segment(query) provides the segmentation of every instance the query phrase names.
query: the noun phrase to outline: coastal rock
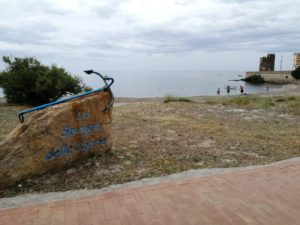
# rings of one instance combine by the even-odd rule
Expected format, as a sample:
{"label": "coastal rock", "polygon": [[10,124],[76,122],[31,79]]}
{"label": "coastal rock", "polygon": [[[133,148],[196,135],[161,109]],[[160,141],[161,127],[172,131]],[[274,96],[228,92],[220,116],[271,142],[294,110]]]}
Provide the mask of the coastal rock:
{"label": "coastal rock", "polygon": [[31,116],[27,118],[25,122],[21,124],[0,143],[0,187],[12,185],[21,180],[30,178],[31,176],[40,174],[63,167],[68,164],[80,158],[86,157],[90,154],[100,154],[111,149],[112,145],[111,131],[112,113],[112,108],[106,109],[112,99],[112,97],[109,92],[100,92],[46,108],[45,110],[38,111]]}

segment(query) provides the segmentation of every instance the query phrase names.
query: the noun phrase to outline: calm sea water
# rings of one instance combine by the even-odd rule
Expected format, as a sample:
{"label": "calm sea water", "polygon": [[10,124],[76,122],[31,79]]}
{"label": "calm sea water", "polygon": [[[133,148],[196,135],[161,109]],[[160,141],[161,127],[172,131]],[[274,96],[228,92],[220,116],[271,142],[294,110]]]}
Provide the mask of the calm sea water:
{"label": "calm sea water", "polygon": [[[232,81],[235,80],[239,80],[244,77],[245,72],[241,71],[225,72],[220,72],[188,71],[156,71],[146,72],[130,71],[132,72],[124,71],[104,71],[104,74],[112,77],[116,80],[112,88],[115,96],[120,97],[162,97],[167,95],[186,96],[215,96],[218,88],[221,90],[221,95],[227,95],[225,88],[228,85],[236,88],[236,90],[231,90],[230,95],[235,95],[240,94],[239,89],[240,85],[244,85],[245,93],[249,94],[261,92],[266,92],[267,88],[267,85],[253,85],[240,81]],[[270,91],[277,91],[287,87],[279,85],[270,85]]]}
{"label": "calm sea water", "polygon": [[[210,72],[200,71],[151,71],[147,72],[143,71],[99,71],[101,74],[110,76],[114,78],[115,82],[112,87],[112,89],[116,97],[162,97],[167,95],[186,96],[214,96],[219,87],[221,91],[221,95],[227,95],[226,93],[225,86],[229,85],[237,88],[230,91],[230,95],[235,95],[239,94],[239,89],[240,85],[244,85],[245,93],[250,94],[260,92],[266,92],[267,85],[253,85],[240,81],[232,81],[244,78],[245,71],[228,71],[224,72],[218,71]],[[98,88],[104,85],[97,76],[88,76],[83,75],[85,83],[94,88]],[[274,92],[288,87],[279,85],[271,85],[269,90]],[[3,96],[1,89],[0,91],[0,96]]]}

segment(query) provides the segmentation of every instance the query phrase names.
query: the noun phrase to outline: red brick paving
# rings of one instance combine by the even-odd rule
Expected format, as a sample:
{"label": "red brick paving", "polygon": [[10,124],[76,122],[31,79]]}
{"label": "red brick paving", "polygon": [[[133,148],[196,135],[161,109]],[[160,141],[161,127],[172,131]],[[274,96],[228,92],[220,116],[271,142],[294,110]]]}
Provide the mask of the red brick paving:
{"label": "red brick paving", "polygon": [[54,201],[49,203],[17,208],[0,210],[0,225],[75,225],[94,225],[98,224],[113,225],[199,225],[203,224],[226,225],[260,224],[271,225],[295,225],[300,224],[300,160],[297,160],[256,169],[204,177],[192,178],[185,180],[123,190],[70,200]]}

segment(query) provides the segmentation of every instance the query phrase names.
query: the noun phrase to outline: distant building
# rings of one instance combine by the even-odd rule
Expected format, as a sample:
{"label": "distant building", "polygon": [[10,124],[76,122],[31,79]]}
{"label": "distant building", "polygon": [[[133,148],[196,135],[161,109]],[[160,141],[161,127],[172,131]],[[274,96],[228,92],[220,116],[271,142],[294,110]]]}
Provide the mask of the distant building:
{"label": "distant building", "polygon": [[300,53],[294,53],[294,57],[293,68],[294,69],[298,68],[300,65]]}
{"label": "distant building", "polygon": [[269,55],[260,58],[259,72],[260,71],[274,71],[275,59],[275,54],[267,54]]}

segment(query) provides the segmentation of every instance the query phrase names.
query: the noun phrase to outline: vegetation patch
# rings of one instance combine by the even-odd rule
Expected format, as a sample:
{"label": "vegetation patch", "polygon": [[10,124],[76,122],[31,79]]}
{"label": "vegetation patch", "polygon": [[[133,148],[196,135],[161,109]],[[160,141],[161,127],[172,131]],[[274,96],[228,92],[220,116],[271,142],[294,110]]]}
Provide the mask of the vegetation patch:
{"label": "vegetation patch", "polygon": [[273,103],[272,105],[273,99],[268,97],[260,97],[249,95],[245,95],[243,96],[234,96],[230,98],[224,99],[223,98],[222,104],[225,106],[235,106],[242,107],[250,109],[257,108],[267,108],[273,105]]}
{"label": "vegetation patch", "polygon": [[[300,156],[299,126],[300,122],[300,96],[292,96],[262,97],[256,96],[228,96],[224,97],[211,97],[207,104],[206,98],[193,97],[193,104],[187,104],[183,102],[176,102],[176,104],[165,104],[160,100],[155,100],[140,102],[134,102],[114,108],[113,115],[113,149],[109,152],[99,156],[93,155],[87,159],[78,161],[62,169],[24,180],[18,184],[9,188],[0,190],[0,197],[17,195],[23,193],[61,191],[88,188],[86,189],[99,188],[111,185],[141,179],[147,177],[161,176],[190,169],[222,167],[234,167],[264,164],[293,157]],[[18,123],[17,112],[18,106],[2,105],[0,109],[0,126],[6,128],[0,131],[3,139]]]}
{"label": "vegetation patch", "polygon": [[226,106],[226,105],[229,106],[229,105],[234,106],[232,105],[241,106],[247,106],[251,104],[255,104],[253,103],[257,101],[257,98],[252,96],[236,96],[232,97],[228,99],[223,100],[222,103],[222,104]]}
{"label": "vegetation patch", "polygon": [[[0,141],[6,137],[17,125],[19,125],[18,115],[18,111],[25,109],[24,107],[11,104],[0,104]],[[1,152],[1,148],[0,150]]]}
{"label": "vegetation patch", "polygon": [[0,87],[2,88],[7,101],[11,103],[29,105],[37,105],[46,103],[57,100],[59,98],[67,94],[76,94],[85,91],[91,90],[92,89],[84,85],[80,77],[76,76],[72,76],[63,69],[53,65],[50,67],[43,65],[36,59],[31,57],[21,58],[15,58],[4,56],[3,61],[7,67],[5,71],[0,72]]}
{"label": "vegetation patch", "polygon": [[184,97],[181,97],[169,95],[165,97],[163,101],[164,103],[175,102],[191,102],[193,101],[188,98]]}
{"label": "vegetation patch", "polygon": [[291,102],[287,104],[284,106],[283,107],[286,113],[288,113],[298,116],[300,116],[300,101],[298,97],[298,100],[293,102]]}
{"label": "vegetation patch", "polygon": [[206,97],[205,99],[205,103],[208,104],[213,105],[214,104],[218,104],[219,103],[218,99],[217,99],[214,97]]}
{"label": "vegetation patch", "polygon": [[300,100],[300,97],[298,96],[275,96],[274,98],[273,96],[274,102],[278,102],[287,103],[293,102],[297,101],[296,102]]}
{"label": "vegetation patch", "polygon": [[300,67],[298,67],[293,71],[292,70],[291,74],[295,79],[299,80],[300,78]]}

